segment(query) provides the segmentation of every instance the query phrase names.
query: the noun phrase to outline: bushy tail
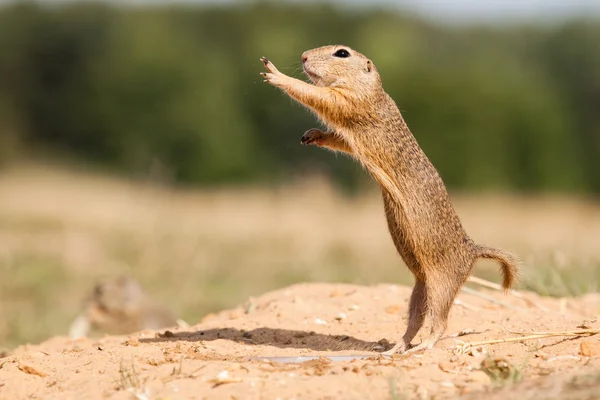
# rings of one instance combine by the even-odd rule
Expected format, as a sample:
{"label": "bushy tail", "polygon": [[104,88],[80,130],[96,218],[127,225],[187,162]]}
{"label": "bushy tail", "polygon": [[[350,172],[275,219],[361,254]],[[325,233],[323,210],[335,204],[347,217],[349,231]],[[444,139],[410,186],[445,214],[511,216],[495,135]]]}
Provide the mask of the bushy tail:
{"label": "bushy tail", "polygon": [[503,277],[503,287],[506,291],[514,284],[518,277],[519,273],[518,261],[516,257],[510,253],[503,250],[479,245],[475,247],[477,252],[476,257],[494,260],[500,263],[501,265]]}

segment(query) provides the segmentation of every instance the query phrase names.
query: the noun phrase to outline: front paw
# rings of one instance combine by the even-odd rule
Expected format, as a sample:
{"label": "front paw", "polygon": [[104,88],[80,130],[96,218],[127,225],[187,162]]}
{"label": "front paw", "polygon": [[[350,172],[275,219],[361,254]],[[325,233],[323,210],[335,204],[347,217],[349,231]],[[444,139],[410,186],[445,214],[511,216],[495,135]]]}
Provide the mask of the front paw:
{"label": "front paw", "polygon": [[265,66],[268,71],[274,74],[276,74],[280,73],[273,63],[265,57],[263,55],[260,60]]}
{"label": "front paw", "polygon": [[326,136],[328,134],[318,129],[314,128],[305,132],[301,139],[301,144],[306,145],[315,145],[320,146],[325,142]]}
{"label": "front paw", "polygon": [[269,72],[261,72],[260,75],[263,76],[265,82],[278,87],[282,86],[286,76],[280,72],[274,65],[274,64],[265,57],[261,57],[261,61]]}

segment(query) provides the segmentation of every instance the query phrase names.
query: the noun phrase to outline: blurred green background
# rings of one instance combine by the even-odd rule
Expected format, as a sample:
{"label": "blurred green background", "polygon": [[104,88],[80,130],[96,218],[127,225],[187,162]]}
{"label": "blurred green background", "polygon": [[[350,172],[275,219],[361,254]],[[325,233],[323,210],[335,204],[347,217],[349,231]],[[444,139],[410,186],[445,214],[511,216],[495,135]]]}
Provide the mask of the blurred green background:
{"label": "blurred green background", "polygon": [[[444,179],[465,226],[476,241],[515,251],[525,263],[520,288],[563,297],[597,290],[600,279],[600,161],[600,12],[545,15],[549,8],[538,0],[525,18],[507,16],[490,20],[473,13],[468,21],[455,18],[468,2],[402,2],[439,9],[435,18],[392,3],[339,1],[334,4],[250,1],[204,2],[54,2],[0,2],[0,350],[65,333],[99,278],[126,273],[137,279],[149,294],[192,324],[208,313],[232,306],[270,290],[301,281],[411,284],[411,280],[389,238],[377,189],[360,166],[350,159],[298,143],[304,131],[318,125],[311,114],[262,81],[260,56],[268,56],[282,72],[302,78],[300,56],[304,50],[328,44],[347,44],[371,58],[380,71],[386,91],[396,100],[411,130]],[[491,263],[476,274],[498,281],[497,266]],[[473,2],[473,10],[485,3]],[[496,0],[484,4],[507,4]]]}
{"label": "blurred green background", "polygon": [[0,158],[5,163],[24,154],[41,153],[95,165],[137,177],[158,164],[173,181],[191,184],[246,182],[271,182],[288,179],[290,173],[316,166],[332,175],[338,183],[351,188],[365,176],[349,159],[330,164],[330,155],[320,151],[308,151],[297,144],[303,132],[316,124],[312,116],[260,81],[258,57],[266,54],[284,73],[301,76],[299,57],[304,50],[331,43],[348,44],[373,59],[382,75],[385,88],[397,102],[417,138],[451,188],[572,191],[600,193],[600,60],[598,19],[577,19],[549,24],[444,25],[373,7],[346,10],[331,5],[258,2],[231,2],[226,5],[164,5],[129,7],[101,4],[78,3],[54,6],[23,3],[0,8]]}

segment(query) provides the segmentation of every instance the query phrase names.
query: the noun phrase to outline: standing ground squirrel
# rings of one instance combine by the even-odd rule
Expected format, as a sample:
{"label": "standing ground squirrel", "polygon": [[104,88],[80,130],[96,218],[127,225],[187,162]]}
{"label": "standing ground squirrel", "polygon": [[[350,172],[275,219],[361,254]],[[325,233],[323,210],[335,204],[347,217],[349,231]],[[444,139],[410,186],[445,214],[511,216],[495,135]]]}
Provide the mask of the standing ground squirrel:
{"label": "standing ground squirrel", "polygon": [[469,276],[477,258],[486,258],[498,261],[502,267],[504,289],[510,289],[518,273],[516,258],[508,252],[475,244],[465,231],[450,201],[446,188],[437,171],[426,156],[407,126],[395,102],[383,89],[380,76],[373,62],[361,54],[345,46],[326,46],[303,52],[302,57],[303,70],[313,85],[282,74],[266,57],[260,58],[269,72],[261,74],[268,83],[281,89],[289,96],[314,112],[328,128],[327,133],[317,129],[309,129],[301,139],[301,143],[315,145],[346,153],[361,162],[381,187],[385,212],[390,233],[397,250],[415,277],[415,284],[410,300],[408,326],[402,340],[384,354],[388,355],[408,351],[427,314],[431,325],[431,333],[423,342],[409,351],[431,349],[446,330],[449,311],[458,292]]}
{"label": "standing ground squirrel", "polygon": [[87,299],[85,311],[72,322],[69,332],[70,337],[75,338],[87,336],[90,330],[94,330],[112,334],[126,334],[148,329],[158,329],[176,326],[179,322],[174,317],[169,310],[156,303],[145,294],[135,280],[127,276],[120,276],[99,282],[95,285],[92,295]]}

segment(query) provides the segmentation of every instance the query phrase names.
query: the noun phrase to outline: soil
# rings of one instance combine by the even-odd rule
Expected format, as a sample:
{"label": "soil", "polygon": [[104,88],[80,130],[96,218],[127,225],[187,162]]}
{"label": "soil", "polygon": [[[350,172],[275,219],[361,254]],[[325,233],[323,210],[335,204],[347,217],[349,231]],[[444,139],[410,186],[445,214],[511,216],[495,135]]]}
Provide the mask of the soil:
{"label": "soil", "polygon": [[[158,332],[145,331],[127,336],[111,336],[73,340],[66,337],[55,337],[38,345],[23,345],[0,358],[0,399],[94,399],[99,398],[122,399],[427,399],[482,398],[483,392],[488,400],[513,397],[521,399],[554,398],[593,399],[600,394],[600,336],[559,336],[477,346],[476,342],[505,338],[514,338],[541,331],[563,332],[600,329],[600,294],[590,294],[577,298],[544,298],[532,293],[522,293],[525,299],[489,290],[473,293],[461,292],[452,311],[446,336],[429,352],[396,356],[391,359],[377,356],[379,351],[389,348],[403,333],[410,288],[396,285],[365,286],[311,283],[294,285],[250,300],[237,308],[206,316],[198,325]],[[284,357],[283,362],[261,359],[261,357]],[[475,344],[469,350],[462,342]],[[353,359],[339,356],[368,356]],[[293,359],[298,357],[316,357],[312,359]],[[414,340],[419,343],[425,332]]]}

